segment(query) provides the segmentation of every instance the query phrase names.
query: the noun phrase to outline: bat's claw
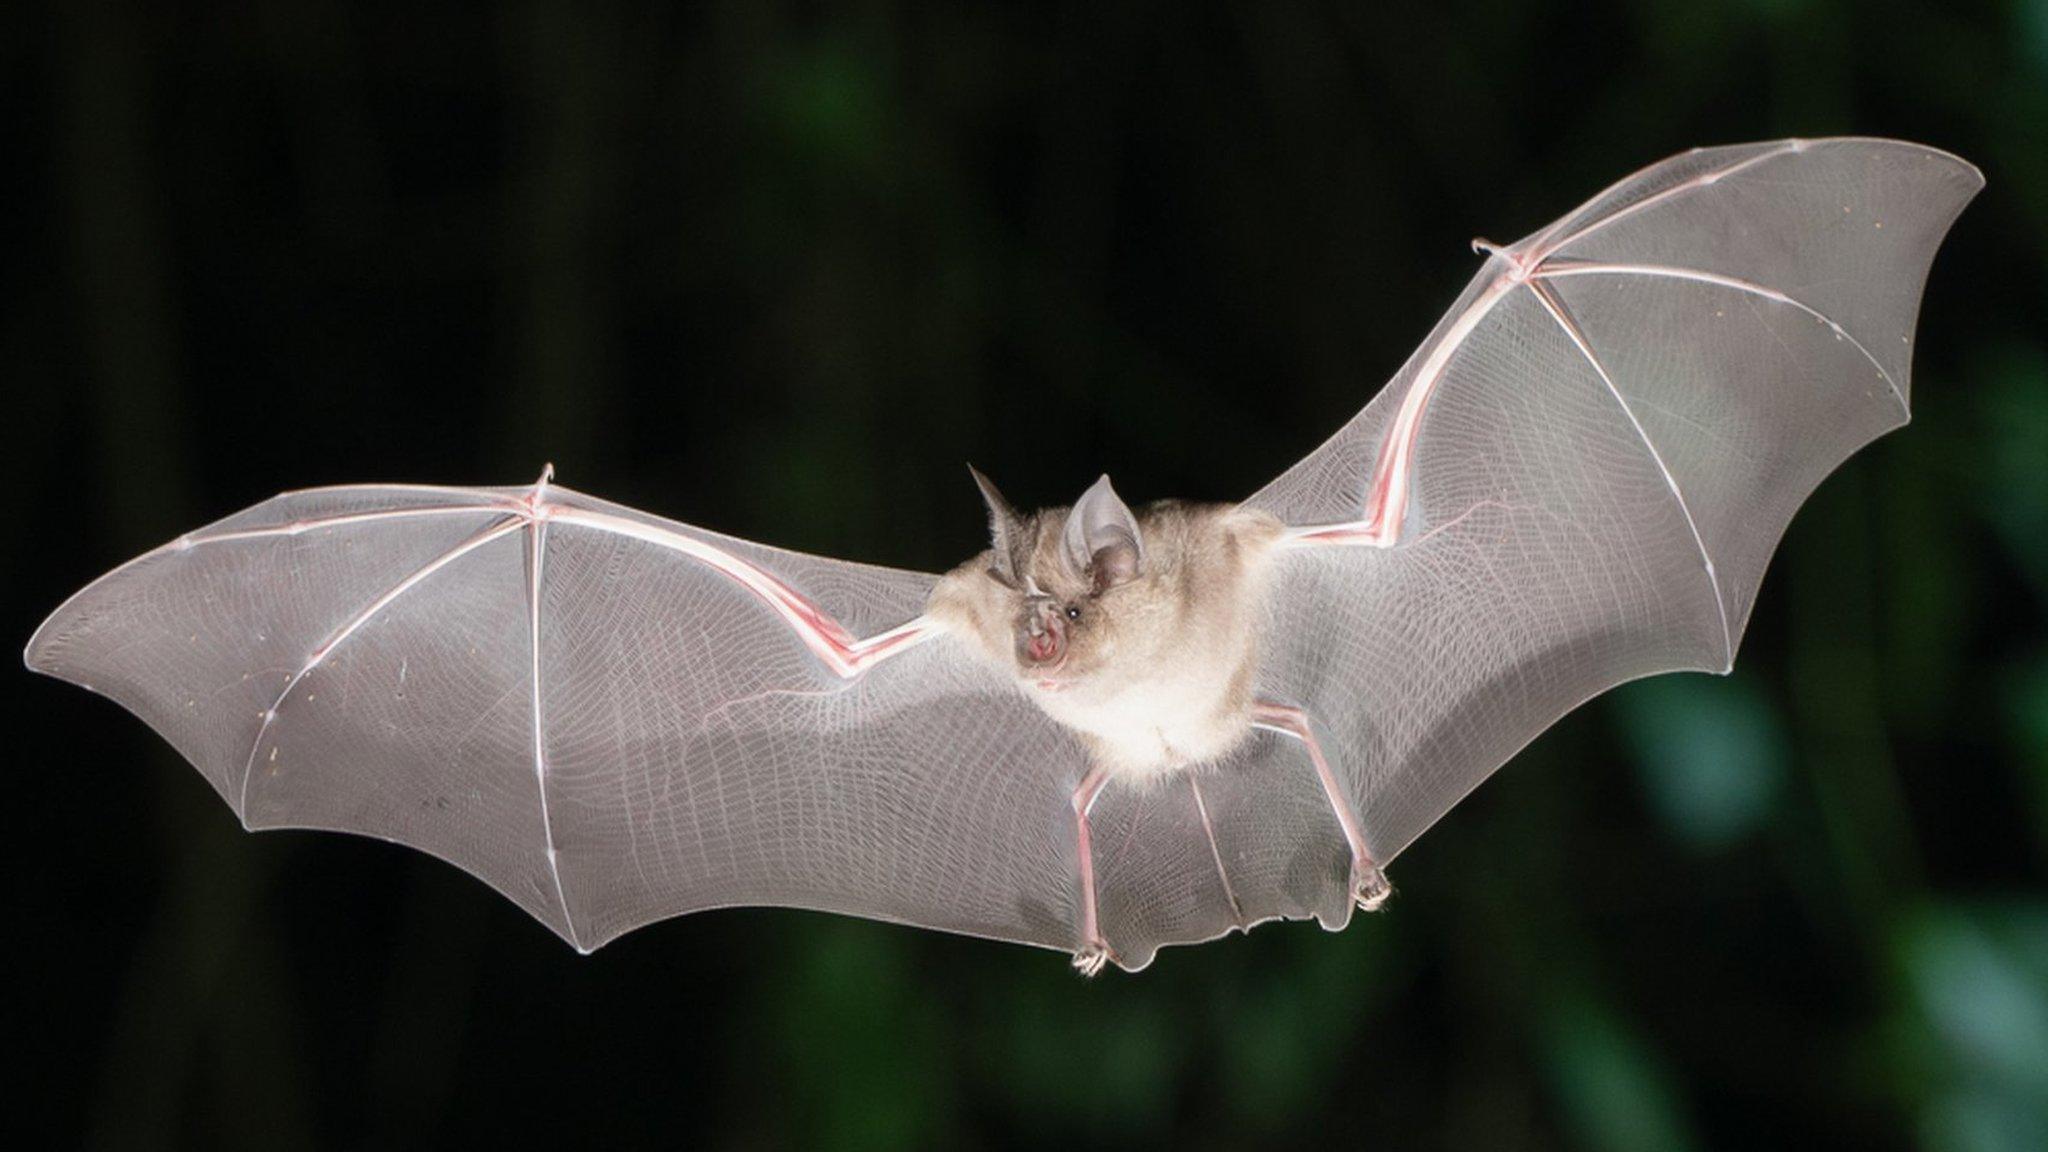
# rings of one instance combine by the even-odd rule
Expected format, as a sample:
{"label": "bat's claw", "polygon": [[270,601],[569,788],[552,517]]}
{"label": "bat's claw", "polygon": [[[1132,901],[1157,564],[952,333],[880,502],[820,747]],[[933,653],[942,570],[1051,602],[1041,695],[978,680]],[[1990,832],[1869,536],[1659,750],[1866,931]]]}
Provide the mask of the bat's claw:
{"label": "bat's claw", "polygon": [[1086,977],[1093,977],[1099,974],[1110,960],[1114,959],[1114,955],[1103,941],[1091,941],[1075,953],[1072,959],[1072,965],[1079,974]]}
{"label": "bat's claw", "polygon": [[1353,868],[1352,897],[1358,908],[1367,912],[1377,912],[1393,894],[1392,886],[1381,869],[1369,863],[1355,863]]}

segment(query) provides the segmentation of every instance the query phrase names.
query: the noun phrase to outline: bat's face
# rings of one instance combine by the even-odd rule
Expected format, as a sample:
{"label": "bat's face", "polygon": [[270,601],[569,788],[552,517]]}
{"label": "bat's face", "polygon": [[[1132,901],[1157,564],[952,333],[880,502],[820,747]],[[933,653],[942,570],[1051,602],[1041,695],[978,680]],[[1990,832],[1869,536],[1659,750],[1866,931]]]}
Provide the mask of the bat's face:
{"label": "bat's face", "polygon": [[992,543],[986,575],[987,595],[995,608],[984,620],[1007,622],[1018,678],[1053,692],[1084,681],[1113,661],[1120,637],[1134,621],[1129,614],[1144,596],[1142,539],[1135,518],[1103,477],[1069,509],[1049,509],[1024,518],[1014,513],[986,479],[977,475],[990,506]]}
{"label": "bat's face", "polygon": [[[1012,614],[1013,648],[1020,676],[1050,688],[1078,679],[1099,668],[1112,650],[1120,586],[1100,587],[1086,573],[1076,575],[1054,547],[1037,550],[1056,554],[1050,557],[1034,556],[1035,564],[1022,576],[1021,585],[1007,589],[1015,607]],[[1003,578],[991,574],[999,584]]]}

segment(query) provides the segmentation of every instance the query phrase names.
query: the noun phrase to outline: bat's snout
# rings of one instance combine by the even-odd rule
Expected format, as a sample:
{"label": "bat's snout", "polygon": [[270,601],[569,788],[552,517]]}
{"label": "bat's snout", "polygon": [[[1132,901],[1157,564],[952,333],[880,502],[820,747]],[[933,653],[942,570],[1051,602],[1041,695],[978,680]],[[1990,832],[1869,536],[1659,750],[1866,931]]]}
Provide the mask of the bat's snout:
{"label": "bat's snout", "polygon": [[1029,665],[1042,666],[1057,664],[1064,658],[1066,647],[1064,624],[1056,609],[1050,606],[1039,606],[1029,613],[1026,626],[1021,632],[1018,645],[1020,658]]}

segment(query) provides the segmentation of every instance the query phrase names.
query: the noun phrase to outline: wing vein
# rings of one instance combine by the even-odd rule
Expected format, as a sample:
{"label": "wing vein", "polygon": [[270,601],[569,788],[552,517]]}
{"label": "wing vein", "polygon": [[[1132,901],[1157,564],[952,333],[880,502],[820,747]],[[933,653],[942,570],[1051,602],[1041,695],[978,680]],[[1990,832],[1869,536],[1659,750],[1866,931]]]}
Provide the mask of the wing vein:
{"label": "wing vein", "polygon": [[1724,672],[1733,668],[1733,640],[1724,597],[1712,558],[1682,489],[1643,425],[1593,349],[1584,333],[1549,286],[1537,278],[1526,281],[1533,293],[1601,381],[1627,419],[1662,476],[1678,505],[1694,541],[1716,603],[1724,646]]}
{"label": "wing vein", "polygon": [[1636,263],[1577,262],[1554,266],[1546,266],[1532,275],[1531,279],[1553,279],[1583,275],[1637,276],[1688,281],[1726,288],[1797,309],[1825,325],[1840,338],[1852,345],[1876,370],[1891,392],[1903,415],[1910,415],[1910,409],[1903,390],[1891,374],[1864,343],[1826,313],[1786,293],[1743,278],[1687,267]]}
{"label": "wing vein", "polygon": [[852,680],[878,663],[937,636],[940,630],[927,617],[919,616],[893,628],[863,639],[854,637],[845,626],[771,572],[726,549],[696,537],[612,515],[568,507],[550,506],[542,513],[548,520],[641,541],[687,556],[734,582],[764,603],[829,670],[843,680]]}
{"label": "wing vein", "polygon": [[486,528],[437,556],[387,590],[329,635],[288,679],[271,706],[265,712],[248,754],[237,806],[238,815],[246,828],[248,790],[258,752],[277,718],[279,709],[304,678],[338,647],[398,598],[439,570],[469,552],[516,529],[525,518],[514,515]]}
{"label": "wing vein", "polygon": [[1223,860],[1210,815],[1196,775],[1190,773],[1188,777],[1197,811],[1223,891],[1230,906],[1233,921],[1241,927],[1244,922],[1244,914],[1241,902],[1235,892]]}
{"label": "wing vein", "polygon": [[258,528],[231,530],[211,534],[193,533],[181,538],[170,546],[175,549],[282,536],[294,536],[318,529],[380,522],[394,519],[468,513],[503,513],[510,510],[505,505],[463,504],[380,510],[310,518]]}
{"label": "wing vein", "polygon": [[[1532,248],[1535,253],[1528,261],[1532,264],[1538,264],[1564,247],[1631,215],[1699,188],[1709,186],[1724,178],[1776,157],[1799,151],[1805,146],[1801,141],[1788,141],[1775,148],[1696,175],[1670,187],[1613,210],[1586,223],[1570,234],[1553,242],[1542,236]],[[1626,179],[1633,180],[1641,174]]]}
{"label": "wing vein", "polygon": [[[537,516],[527,521],[528,551],[526,578],[530,648],[530,679],[534,769],[539,802],[545,856],[570,943],[580,952],[587,952],[578,935],[560,875],[558,852],[553,834],[548,794],[548,772],[541,678],[541,595],[547,523]],[[543,478],[542,485],[535,488],[534,505],[539,505],[545,482]]]}

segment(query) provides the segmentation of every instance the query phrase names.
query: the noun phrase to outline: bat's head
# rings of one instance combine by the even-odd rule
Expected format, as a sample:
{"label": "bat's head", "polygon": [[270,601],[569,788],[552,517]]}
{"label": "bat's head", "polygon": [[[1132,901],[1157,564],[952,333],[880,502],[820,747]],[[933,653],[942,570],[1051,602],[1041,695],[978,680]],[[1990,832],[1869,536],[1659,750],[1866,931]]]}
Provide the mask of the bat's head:
{"label": "bat's head", "polygon": [[997,585],[1013,630],[1013,648],[1019,677],[1049,689],[1065,686],[1099,671],[1113,656],[1146,572],[1144,540],[1136,517],[1117,495],[1105,474],[1069,508],[1048,509],[1025,517],[1017,514],[985,476],[974,473],[990,512],[991,548],[987,577]]}

